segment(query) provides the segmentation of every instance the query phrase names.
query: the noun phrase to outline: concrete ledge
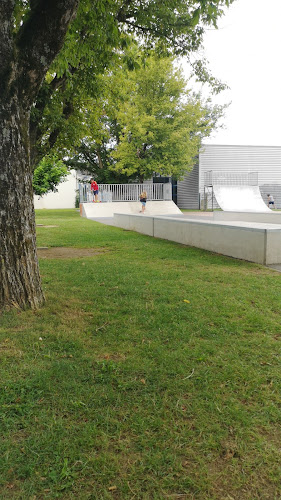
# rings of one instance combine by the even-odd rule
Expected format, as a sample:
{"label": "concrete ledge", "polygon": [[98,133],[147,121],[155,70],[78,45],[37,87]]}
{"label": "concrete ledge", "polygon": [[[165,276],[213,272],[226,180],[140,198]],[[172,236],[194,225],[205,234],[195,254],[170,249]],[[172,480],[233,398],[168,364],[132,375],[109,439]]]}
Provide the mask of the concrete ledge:
{"label": "concrete ledge", "polygon": [[134,231],[151,236],[154,236],[154,218],[142,214],[136,215],[122,214],[114,213],[114,222],[116,226],[125,229]]}
{"label": "concrete ledge", "polygon": [[115,225],[122,228],[132,230],[155,237],[165,239],[186,245],[192,246],[229,256],[265,265],[270,264],[277,264],[281,263],[281,225],[279,226],[272,224],[250,222],[228,222],[222,221],[220,222],[185,219],[181,219],[169,217],[151,217],[120,214],[114,214]]}
{"label": "concrete ledge", "polygon": [[263,212],[235,212],[213,211],[213,221],[238,221],[253,222],[257,222],[273,224],[281,224],[281,212],[275,212],[273,211],[265,213]]}

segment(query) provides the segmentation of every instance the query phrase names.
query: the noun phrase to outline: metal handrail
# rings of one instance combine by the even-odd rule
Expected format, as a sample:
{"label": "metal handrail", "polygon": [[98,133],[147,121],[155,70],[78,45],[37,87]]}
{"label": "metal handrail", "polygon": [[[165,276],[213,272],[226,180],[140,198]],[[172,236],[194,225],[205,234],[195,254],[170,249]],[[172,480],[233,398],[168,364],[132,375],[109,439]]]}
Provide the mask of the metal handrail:
{"label": "metal handrail", "polygon": [[217,171],[209,170],[204,173],[204,185],[209,187],[216,184],[221,185],[258,185],[258,172],[255,171],[251,172],[246,172],[242,173],[223,171]]}
{"label": "metal handrail", "polygon": [[[164,183],[147,184],[143,183],[144,184],[99,184],[99,200],[107,202],[128,201],[139,201],[140,194],[145,190],[147,193],[147,199],[151,201],[157,201],[164,200]],[[82,182],[79,186],[80,203],[84,203],[93,201],[93,194],[88,183],[83,185]]]}

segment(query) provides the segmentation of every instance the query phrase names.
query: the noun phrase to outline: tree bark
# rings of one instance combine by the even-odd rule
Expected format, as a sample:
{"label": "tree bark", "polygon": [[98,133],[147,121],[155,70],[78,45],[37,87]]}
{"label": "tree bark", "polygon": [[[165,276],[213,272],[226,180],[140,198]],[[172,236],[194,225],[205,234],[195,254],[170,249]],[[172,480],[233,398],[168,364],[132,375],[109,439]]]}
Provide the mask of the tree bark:
{"label": "tree bark", "polygon": [[0,187],[0,239],[1,243],[0,252],[0,309],[13,306],[23,308],[27,307],[36,308],[40,307],[44,301],[44,297],[42,289],[36,252],[35,229],[35,220],[33,206],[32,174],[29,165],[27,137],[28,116],[24,116],[15,99],[0,106],[0,152],[1,164]]}
{"label": "tree bark", "polygon": [[101,153],[101,149],[99,146],[96,151],[96,152],[98,159],[99,168],[102,169],[103,169],[103,163]]}
{"label": "tree bark", "polygon": [[13,11],[15,4],[14,0],[1,0],[0,11],[0,310],[10,307],[27,308],[25,307],[38,308],[44,303],[44,295],[42,289],[36,249],[35,222],[33,202],[32,171],[30,163],[30,111],[49,66],[61,48],[67,28],[77,9],[79,0],[39,0],[30,3],[31,9],[28,19],[22,26],[16,38],[13,37]]}

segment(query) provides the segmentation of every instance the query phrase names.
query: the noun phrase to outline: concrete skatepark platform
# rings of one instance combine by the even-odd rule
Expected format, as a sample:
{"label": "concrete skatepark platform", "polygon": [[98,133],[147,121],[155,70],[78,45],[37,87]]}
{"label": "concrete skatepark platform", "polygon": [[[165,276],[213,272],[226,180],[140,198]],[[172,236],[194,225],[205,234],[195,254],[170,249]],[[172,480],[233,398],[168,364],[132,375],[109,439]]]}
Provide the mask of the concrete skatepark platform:
{"label": "concrete skatepark platform", "polygon": [[236,221],[253,222],[257,222],[273,224],[281,224],[281,212],[277,212],[270,210],[267,212],[245,212],[217,211],[213,212],[213,219],[216,221]]}
{"label": "concrete skatepark platform", "polygon": [[135,231],[155,237],[165,239],[183,244],[200,248],[228,256],[265,265],[281,264],[281,225],[254,222],[236,221],[231,222],[207,220],[196,220],[177,217],[147,216],[141,214],[135,215],[115,213],[114,218],[115,226],[126,229]]}
{"label": "concrete skatepark platform", "polygon": [[[114,213],[140,214],[141,206],[140,202],[108,202],[104,203],[80,203],[80,215],[83,217],[96,219],[97,218],[104,218],[113,217]],[[178,215],[182,213],[175,203],[172,201],[147,201],[145,213],[147,215]]]}
{"label": "concrete skatepark platform", "polygon": [[216,211],[212,214],[192,217],[182,213],[173,201],[148,201],[145,214],[140,214],[141,205],[138,201],[130,202],[80,203],[80,216],[99,221],[107,221],[118,227],[139,232],[154,237],[161,238],[211,251],[228,256],[265,265],[281,264],[281,213],[274,213],[266,205],[262,199],[258,186],[221,186],[214,186],[214,192],[217,200],[225,211]]}

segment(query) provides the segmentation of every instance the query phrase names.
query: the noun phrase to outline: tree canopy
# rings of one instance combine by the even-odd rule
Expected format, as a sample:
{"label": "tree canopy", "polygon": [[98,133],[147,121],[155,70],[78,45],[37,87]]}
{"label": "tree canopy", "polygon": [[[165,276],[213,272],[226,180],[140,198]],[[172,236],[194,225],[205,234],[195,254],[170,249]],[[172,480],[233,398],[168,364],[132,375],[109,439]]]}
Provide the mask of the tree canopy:
{"label": "tree canopy", "polygon": [[[31,115],[31,157],[34,168],[43,156],[51,151],[54,147],[63,152],[77,147],[85,132],[83,127],[84,119],[83,112],[89,99],[98,98],[101,93],[99,75],[119,62],[126,63],[128,69],[133,69],[138,63],[131,52],[126,51],[132,35],[141,44],[144,54],[153,51],[164,56],[169,54],[184,55],[189,60],[197,78],[209,83],[216,92],[225,87],[208,73],[204,60],[195,57],[203,38],[204,26],[216,26],[218,17],[222,15],[224,6],[229,6],[232,0],[200,1],[190,0],[146,1],[126,0],[122,1],[102,0],[91,1],[87,0],[80,0],[77,17],[70,27],[63,47],[51,66],[42,86]],[[22,7],[18,22],[22,22],[30,10],[29,2],[18,2]]]}
{"label": "tree canopy", "polygon": [[214,107],[202,102],[199,97],[193,94],[186,87],[186,82],[182,75],[180,70],[175,70],[171,58],[148,58],[145,67],[132,72],[128,72],[123,75],[124,81],[123,88],[128,91],[125,99],[124,94],[117,113],[120,129],[119,139],[114,156],[117,161],[114,167],[119,172],[137,176],[141,180],[150,178],[154,172],[165,176],[170,175],[179,178],[193,167],[195,157],[198,153],[201,140],[210,134],[222,112],[222,108]]}
{"label": "tree canopy", "polygon": [[125,62],[106,72],[102,77],[102,91],[98,98],[89,103],[84,111],[84,126],[87,130],[84,138],[77,150],[77,154],[68,161],[70,165],[83,171],[87,171],[96,177],[101,182],[125,181],[150,178],[155,172],[164,175],[172,175],[178,178],[193,166],[202,139],[208,136],[217,125],[224,108],[220,106],[214,106],[189,90],[185,79],[181,70],[175,68],[173,57],[160,57],[156,54],[145,57],[137,47],[132,46],[126,55],[135,50],[134,60],[138,62],[133,70],[129,70]]}

